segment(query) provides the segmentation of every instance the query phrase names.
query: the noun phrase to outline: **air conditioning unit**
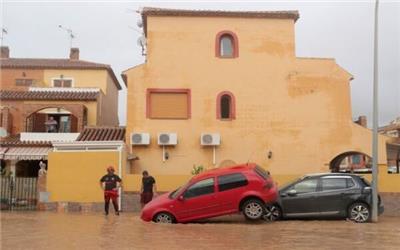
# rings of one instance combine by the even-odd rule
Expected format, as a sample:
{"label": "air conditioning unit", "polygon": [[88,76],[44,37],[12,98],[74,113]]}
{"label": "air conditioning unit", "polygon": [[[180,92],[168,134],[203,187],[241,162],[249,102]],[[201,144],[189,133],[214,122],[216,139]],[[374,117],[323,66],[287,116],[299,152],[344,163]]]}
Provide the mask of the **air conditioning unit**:
{"label": "air conditioning unit", "polygon": [[149,145],[150,143],[150,134],[148,133],[131,133],[131,145]]}
{"label": "air conditioning unit", "polygon": [[219,133],[202,133],[201,136],[200,141],[201,145],[206,146],[215,146],[220,145],[221,138]]}
{"label": "air conditioning unit", "polygon": [[158,135],[158,145],[176,145],[177,143],[177,134],[175,133],[161,133],[159,134]]}

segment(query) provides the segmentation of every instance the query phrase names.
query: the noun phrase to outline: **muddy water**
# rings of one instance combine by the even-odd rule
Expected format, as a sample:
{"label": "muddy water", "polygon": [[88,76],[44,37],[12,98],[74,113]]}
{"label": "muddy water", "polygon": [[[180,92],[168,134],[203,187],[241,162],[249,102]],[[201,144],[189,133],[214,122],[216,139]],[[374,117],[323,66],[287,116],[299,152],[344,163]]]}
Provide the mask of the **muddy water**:
{"label": "muddy water", "polygon": [[323,221],[286,221],[271,223],[248,223],[238,216],[229,216],[200,223],[168,225],[160,225],[142,222],[136,214],[122,214],[118,217],[113,215],[106,217],[100,214],[93,214],[36,212],[28,213],[5,212],[1,214],[1,249],[186,249],[313,249],[399,249],[400,243],[400,217],[381,217],[379,224],[357,224],[343,220]]}

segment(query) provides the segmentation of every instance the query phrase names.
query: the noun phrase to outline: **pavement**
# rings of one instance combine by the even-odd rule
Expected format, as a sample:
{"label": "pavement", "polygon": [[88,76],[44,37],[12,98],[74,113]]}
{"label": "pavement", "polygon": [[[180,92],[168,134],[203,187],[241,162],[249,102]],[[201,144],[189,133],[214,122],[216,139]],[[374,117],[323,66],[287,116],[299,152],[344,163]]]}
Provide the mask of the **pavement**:
{"label": "pavement", "polygon": [[106,216],[99,213],[67,213],[45,212],[1,212],[1,249],[124,249],[186,249],[230,249],[336,249],[399,249],[400,243],[400,217],[381,216],[378,223],[366,223],[360,224],[344,220],[293,220],[273,222],[261,221],[257,223],[246,222],[240,215],[226,216],[195,223],[166,225],[142,222],[136,213],[121,213],[120,217],[113,214]]}

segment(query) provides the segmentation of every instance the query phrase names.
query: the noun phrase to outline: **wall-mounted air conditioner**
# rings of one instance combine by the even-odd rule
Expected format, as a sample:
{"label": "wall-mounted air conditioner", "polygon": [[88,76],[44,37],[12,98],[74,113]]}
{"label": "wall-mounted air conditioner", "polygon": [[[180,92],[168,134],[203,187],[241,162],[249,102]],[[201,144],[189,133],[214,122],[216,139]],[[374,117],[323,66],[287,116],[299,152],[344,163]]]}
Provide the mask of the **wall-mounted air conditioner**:
{"label": "wall-mounted air conditioner", "polygon": [[131,133],[131,145],[149,145],[150,143],[150,134],[148,133]]}
{"label": "wall-mounted air conditioner", "polygon": [[158,145],[166,146],[177,145],[178,141],[177,140],[177,134],[175,133],[159,133],[158,136]]}
{"label": "wall-mounted air conditioner", "polygon": [[219,133],[202,133],[201,136],[200,141],[201,145],[206,146],[216,146],[220,145],[221,138]]}

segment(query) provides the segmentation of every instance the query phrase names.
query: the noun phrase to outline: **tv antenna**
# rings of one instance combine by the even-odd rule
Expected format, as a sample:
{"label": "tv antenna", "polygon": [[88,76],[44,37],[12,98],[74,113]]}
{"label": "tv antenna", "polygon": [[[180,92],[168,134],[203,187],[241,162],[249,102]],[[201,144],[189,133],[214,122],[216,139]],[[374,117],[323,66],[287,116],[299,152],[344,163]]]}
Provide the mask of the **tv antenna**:
{"label": "tv antenna", "polygon": [[0,36],[1,42],[1,46],[3,46],[3,41],[5,37],[5,35],[9,34],[8,33],[7,29],[3,27],[2,26],[1,33],[1,38]]}
{"label": "tv antenna", "polygon": [[58,25],[59,28],[67,32],[70,38],[70,48],[72,48],[73,39],[77,37],[75,35],[72,30],[72,29],[65,27],[61,26],[63,25]]}

